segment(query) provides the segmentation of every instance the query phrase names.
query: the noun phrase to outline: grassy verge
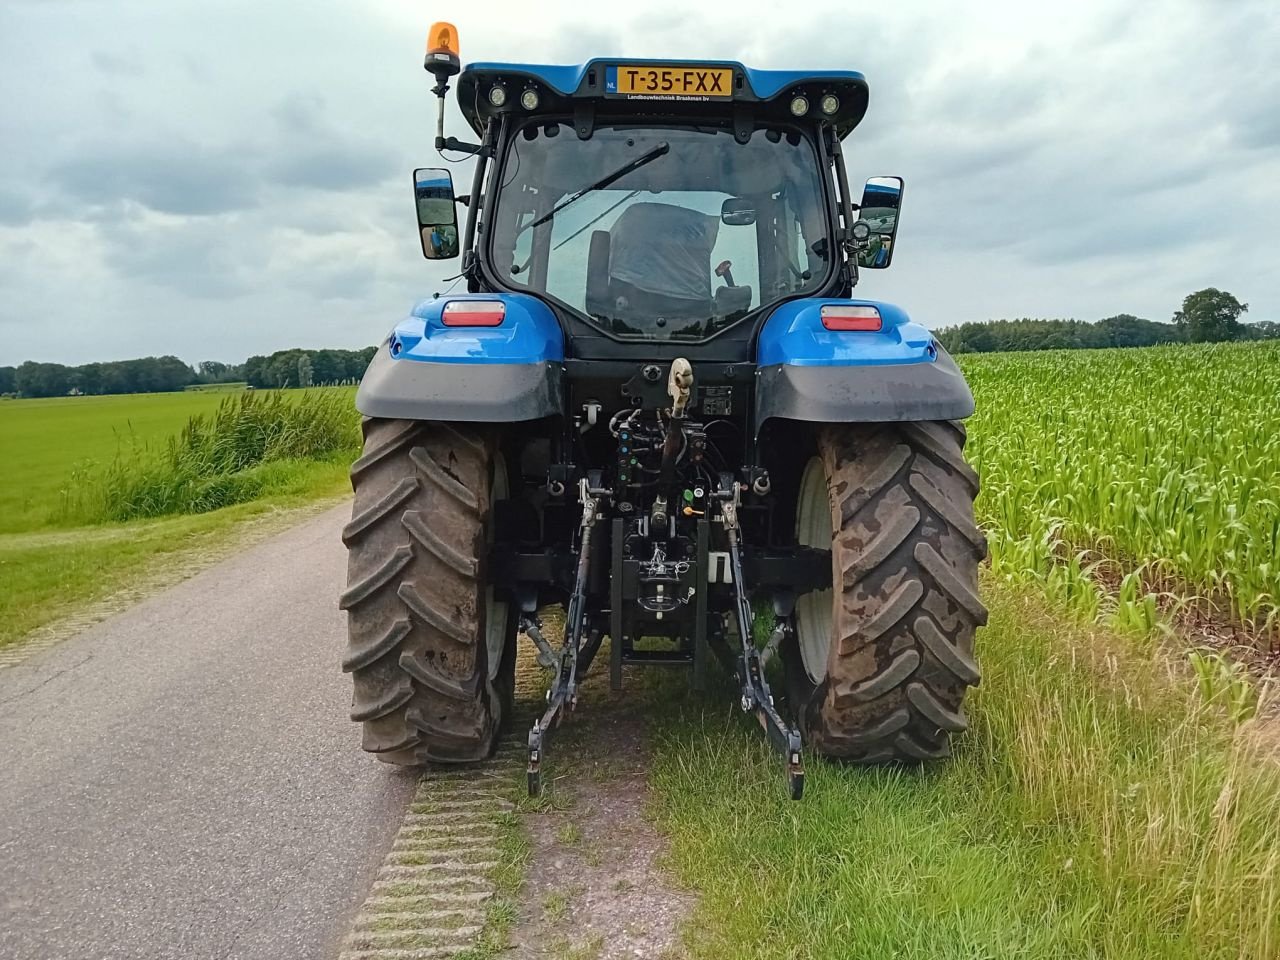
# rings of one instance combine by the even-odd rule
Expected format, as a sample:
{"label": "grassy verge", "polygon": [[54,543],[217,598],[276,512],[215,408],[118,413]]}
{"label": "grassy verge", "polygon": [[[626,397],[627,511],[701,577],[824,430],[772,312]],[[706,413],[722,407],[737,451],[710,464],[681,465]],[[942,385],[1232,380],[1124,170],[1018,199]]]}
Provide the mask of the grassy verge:
{"label": "grassy verge", "polygon": [[[232,540],[232,533],[244,522],[279,530],[282,516],[320,498],[339,495],[345,490],[348,467],[359,451],[358,419],[348,389],[280,394],[234,393],[187,418],[185,427],[164,442],[137,440],[119,449],[107,465],[74,467],[58,492],[59,506],[48,513],[29,513],[0,535],[0,648],[17,642],[38,629],[105,602],[107,614],[155,588],[174,581]],[[81,437],[69,428],[68,418],[78,407],[32,407],[26,416],[50,429],[40,438],[28,420],[7,422],[7,429],[26,431],[27,442],[21,449],[30,463],[67,464],[67,446],[78,450]],[[136,407],[166,418],[174,413],[170,397],[152,402],[147,398],[135,401]],[[9,490],[24,483],[21,471]],[[46,479],[44,503],[48,504],[49,484]]]}
{"label": "grassy verge", "polygon": [[311,502],[342,496],[347,489],[347,466],[341,463],[317,463],[296,469],[290,487],[268,498],[207,513],[70,530],[0,535],[0,648],[19,642],[36,630],[105,602],[104,614],[177,579],[213,556],[218,556],[247,533],[245,527],[261,527],[264,535],[297,519]]}
{"label": "grassy verge", "polygon": [[123,521],[167,515],[202,513],[275,495],[297,493],[314,464],[347,465],[359,454],[359,415],[344,392],[309,391],[292,398],[278,392],[266,394],[243,393],[226,398],[212,413],[192,416],[181,432],[170,439],[164,449],[139,448],[118,457],[104,470],[90,477],[63,500],[66,515],[88,521]]}
{"label": "grassy verge", "polygon": [[811,760],[806,798],[798,804],[785,800],[780,763],[753,728],[722,702],[690,702],[663,721],[653,777],[656,817],[672,838],[672,862],[679,876],[702,894],[699,913],[687,929],[693,957],[1107,958],[1273,958],[1280,949],[1280,768],[1251,756],[1224,711],[1202,702],[1193,679],[1153,666],[1161,660],[1142,635],[1065,624],[1043,613],[1043,594],[986,578],[992,623],[980,634],[985,680],[971,701],[972,731],[958,742],[955,760],[930,770],[841,768]]}

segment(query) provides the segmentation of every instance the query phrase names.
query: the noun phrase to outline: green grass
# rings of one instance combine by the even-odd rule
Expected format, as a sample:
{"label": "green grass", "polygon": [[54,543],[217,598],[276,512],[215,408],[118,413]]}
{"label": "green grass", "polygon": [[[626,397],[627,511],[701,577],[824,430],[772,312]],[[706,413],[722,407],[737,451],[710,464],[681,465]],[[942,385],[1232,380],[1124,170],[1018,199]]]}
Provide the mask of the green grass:
{"label": "green grass", "polygon": [[979,638],[985,678],[968,703],[973,730],[958,739],[955,759],[936,767],[857,769],[809,760],[806,797],[798,804],[785,799],[781,761],[765,746],[759,730],[717,702],[697,702],[663,722],[652,778],[656,816],[672,840],[671,860],[680,878],[701,893],[700,907],[686,929],[692,956],[712,958],[1124,958],[1274,958],[1280,950],[1280,768],[1249,755],[1225,710],[1200,699],[1194,678],[1168,674],[1146,638],[1065,625],[1045,615],[1041,595],[1001,586],[988,577],[984,587],[993,617]]}
{"label": "green grass", "polygon": [[34,630],[121,591],[136,590],[154,579],[161,585],[174,580],[174,569],[188,569],[213,551],[219,551],[246,523],[267,522],[272,530],[281,528],[273,516],[287,511],[281,522],[315,499],[341,496],[349,489],[345,464],[313,464],[295,474],[296,490],[209,513],[32,534],[0,535],[0,648],[23,639]]}
{"label": "green grass", "polygon": [[[130,462],[152,454],[162,454],[194,415],[212,416],[228,397],[242,394],[237,390],[203,390],[172,393],[20,400],[0,404],[0,450],[4,451],[5,470],[0,475],[0,534],[82,526],[87,518],[75,506],[86,490],[118,461]],[[352,396],[353,388],[341,387],[286,392],[286,402],[295,403],[308,393]]]}
{"label": "green grass", "polygon": [[248,385],[246,381],[233,382],[206,384],[196,384],[190,385],[184,388],[187,392],[215,392],[224,391],[237,392],[245,390]]}
{"label": "green grass", "polygon": [[350,387],[281,393],[222,391],[10,402],[0,406],[0,440],[10,457],[0,481],[0,646],[13,643],[47,623],[151,578],[162,566],[184,567],[226,541],[240,524],[346,491],[348,466],[357,453],[358,425]]}
{"label": "green grass", "polygon": [[36,530],[53,526],[75,525],[60,515],[65,491],[76,490],[95,470],[107,467],[118,454],[130,452],[136,445],[161,446],[182,428],[193,415],[214,412],[227,394],[219,391],[17,400],[0,404],[0,450],[4,451],[5,469],[0,474],[0,534]]}
{"label": "green grass", "polygon": [[283,393],[248,393],[227,397],[213,412],[196,416],[161,449],[138,450],[118,458],[64,501],[64,512],[71,516],[118,521],[166,515],[201,513],[283,492],[295,492],[299,476],[318,461],[348,466],[360,451],[359,419],[349,390],[309,391],[286,397]]}

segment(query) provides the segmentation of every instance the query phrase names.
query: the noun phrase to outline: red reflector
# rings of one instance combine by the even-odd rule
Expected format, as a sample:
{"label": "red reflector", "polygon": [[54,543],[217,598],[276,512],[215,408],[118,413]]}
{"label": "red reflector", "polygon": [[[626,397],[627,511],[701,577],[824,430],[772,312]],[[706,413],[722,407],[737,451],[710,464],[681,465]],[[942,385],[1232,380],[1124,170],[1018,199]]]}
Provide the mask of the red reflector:
{"label": "red reflector", "polygon": [[826,329],[836,331],[862,331],[873,332],[882,330],[882,319],[876,307],[856,305],[823,305],[820,310],[822,324]]}
{"label": "red reflector", "polygon": [[467,326],[490,327],[501,325],[505,316],[505,304],[500,301],[450,301],[444,307],[442,313],[442,323],[447,326]]}

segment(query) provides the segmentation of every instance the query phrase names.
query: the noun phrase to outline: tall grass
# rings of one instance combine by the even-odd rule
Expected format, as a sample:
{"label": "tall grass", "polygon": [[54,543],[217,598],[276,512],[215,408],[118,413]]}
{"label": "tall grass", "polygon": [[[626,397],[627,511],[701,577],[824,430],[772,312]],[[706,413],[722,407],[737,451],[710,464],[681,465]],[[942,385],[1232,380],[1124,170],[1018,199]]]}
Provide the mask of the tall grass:
{"label": "tall grass", "polygon": [[310,464],[348,464],[359,452],[359,416],[353,407],[349,391],[317,391],[287,396],[281,393],[244,393],[227,397],[212,414],[192,416],[179,434],[171,438],[163,449],[136,448],[119,456],[103,471],[76,478],[64,505],[64,511],[90,521],[120,521],[165,515],[203,513],[304,485]]}
{"label": "tall grass", "polygon": [[978,516],[990,534],[994,562],[1007,550],[1039,550],[1051,540],[1060,556],[1086,549],[1085,564],[1102,560],[1111,579],[1138,569],[1145,584],[1266,629],[1276,624],[1280,596],[1280,342],[1252,344],[1185,345],[1137,350],[1071,351],[962,357],[977,400],[977,414],[969,423],[969,453],[984,478]]}
{"label": "tall grass", "polygon": [[799,804],[785,799],[780,761],[755,730],[732,711],[674,696],[664,715],[653,777],[657,818],[672,837],[671,860],[680,876],[701,892],[700,913],[687,928],[694,957],[787,958],[1066,958],[1271,960],[1280,954],[1280,767],[1251,754],[1251,728],[1191,674],[1153,666],[1151,639],[1135,632],[1118,635],[1049,619],[1038,594],[1000,585],[988,576],[992,621],[980,636],[985,678],[970,700],[972,732],[956,741],[956,758],[933,769],[853,769],[810,759],[807,795]]}

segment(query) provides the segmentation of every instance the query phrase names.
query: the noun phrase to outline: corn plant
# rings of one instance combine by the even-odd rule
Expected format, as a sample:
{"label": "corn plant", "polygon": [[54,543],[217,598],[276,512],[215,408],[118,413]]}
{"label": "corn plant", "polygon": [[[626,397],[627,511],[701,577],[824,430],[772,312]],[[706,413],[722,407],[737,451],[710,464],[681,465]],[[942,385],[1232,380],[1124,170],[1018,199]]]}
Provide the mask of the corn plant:
{"label": "corn plant", "polygon": [[1181,345],[1134,350],[1072,351],[967,356],[960,358],[977,400],[977,414],[970,422],[970,455],[984,478],[977,511],[991,535],[993,558],[1019,541],[1038,541],[1050,527],[1060,542],[1052,552],[1063,562],[1083,549],[1108,562],[1108,570],[1141,571],[1142,584],[1126,584],[1120,620],[1137,624],[1149,617],[1156,592],[1193,602],[1210,613],[1225,614],[1265,631],[1276,626],[1280,587],[1280,342]]}

